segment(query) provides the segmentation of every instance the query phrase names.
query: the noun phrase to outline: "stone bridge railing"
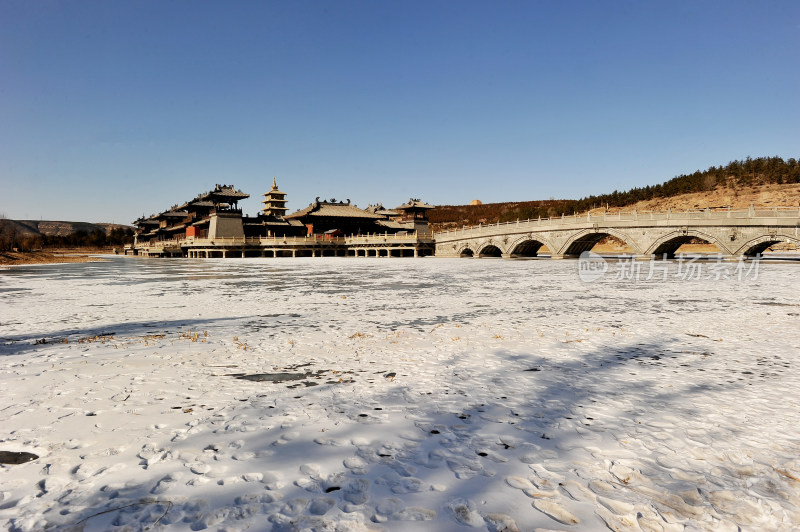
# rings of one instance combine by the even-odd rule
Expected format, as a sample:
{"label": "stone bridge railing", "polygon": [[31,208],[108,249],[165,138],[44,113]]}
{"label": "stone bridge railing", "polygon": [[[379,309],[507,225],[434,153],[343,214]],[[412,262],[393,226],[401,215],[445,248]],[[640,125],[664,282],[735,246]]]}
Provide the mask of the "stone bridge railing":
{"label": "stone bridge railing", "polygon": [[430,233],[414,232],[403,232],[392,234],[387,233],[381,234],[382,233],[359,235],[352,235],[344,238],[348,245],[367,245],[387,243],[390,244],[394,243],[413,244],[421,242],[432,243],[434,238]]}
{"label": "stone bridge railing", "polygon": [[780,242],[799,242],[800,208],[751,209],[744,210],[721,210],[645,212],[586,214],[473,226],[435,233],[437,256],[500,256],[507,257],[536,256],[541,247],[546,247],[553,258],[575,257],[607,236],[613,236],[623,241],[638,255],[644,257],[665,254],[671,257],[680,246],[696,237],[716,245],[722,254],[731,257],[761,253],[770,246]]}

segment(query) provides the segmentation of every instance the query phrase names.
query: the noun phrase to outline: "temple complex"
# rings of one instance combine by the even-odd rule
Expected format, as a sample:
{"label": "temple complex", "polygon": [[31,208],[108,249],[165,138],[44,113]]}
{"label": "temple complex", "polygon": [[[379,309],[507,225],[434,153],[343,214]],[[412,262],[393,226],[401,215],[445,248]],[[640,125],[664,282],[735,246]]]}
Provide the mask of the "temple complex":
{"label": "temple complex", "polygon": [[237,202],[250,196],[231,185],[216,185],[215,189],[181,205],[175,205],[159,214],[140,218],[133,223],[137,226],[134,243],[126,247],[126,254],[153,257],[184,257],[195,258],[226,257],[296,257],[300,256],[419,257],[433,254],[434,244],[427,220],[427,210],[433,207],[415,199],[390,211],[380,204],[361,209],[347,201],[315,199],[308,207],[287,215],[286,194],[279,190],[274,178],[272,188],[264,194],[263,207],[257,216],[243,216]]}

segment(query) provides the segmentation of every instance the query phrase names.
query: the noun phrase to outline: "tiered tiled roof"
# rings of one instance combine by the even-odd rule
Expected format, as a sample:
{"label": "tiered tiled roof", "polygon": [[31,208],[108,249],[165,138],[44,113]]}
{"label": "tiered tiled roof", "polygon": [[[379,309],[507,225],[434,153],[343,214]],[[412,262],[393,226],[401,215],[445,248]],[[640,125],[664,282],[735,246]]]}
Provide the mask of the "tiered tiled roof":
{"label": "tiered tiled roof", "polygon": [[139,226],[158,224],[158,219],[165,219],[184,218],[188,216],[190,212],[198,208],[214,208],[218,210],[226,210],[230,208],[232,204],[236,204],[239,200],[248,198],[249,194],[244,193],[240,190],[237,190],[233,185],[217,184],[213,190],[198,195],[192,200],[180,205],[174,205],[167,210],[159,214],[146,218],[143,217],[132,223]]}
{"label": "tiered tiled roof", "polygon": [[338,202],[334,199],[327,201],[320,201],[318,197],[314,202],[304,209],[300,210],[285,217],[287,219],[295,219],[305,217],[327,217],[358,218],[377,220],[384,217],[367,211],[351,205],[349,199],[345,202]]}

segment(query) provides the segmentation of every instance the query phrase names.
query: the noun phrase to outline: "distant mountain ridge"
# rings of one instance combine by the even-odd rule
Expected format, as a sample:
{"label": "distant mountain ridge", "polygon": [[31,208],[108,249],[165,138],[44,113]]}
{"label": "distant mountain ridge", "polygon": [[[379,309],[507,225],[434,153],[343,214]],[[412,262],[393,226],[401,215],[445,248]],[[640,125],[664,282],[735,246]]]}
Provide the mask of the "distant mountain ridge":
{"label": "distant mountain ridge", "polygon": [[33,220],[12,220],[0,217],[0,251],[29,251],[47,248],[83,248],[87,247],[98,248],[122,245],[133,241],[133,228],[123,224]]}
{"label": "distant mountain ridge", "polygon": [[113,229],[134,229],[130,226],[122,224],[61,221],[39,220],[15,220],[5,219],[0,221],[4,225],[6,230],[15,229],[22,236],[34,236],[38,235],[47,236],[66,236],[79,232],[92,233],[99,230],[108,236]]}

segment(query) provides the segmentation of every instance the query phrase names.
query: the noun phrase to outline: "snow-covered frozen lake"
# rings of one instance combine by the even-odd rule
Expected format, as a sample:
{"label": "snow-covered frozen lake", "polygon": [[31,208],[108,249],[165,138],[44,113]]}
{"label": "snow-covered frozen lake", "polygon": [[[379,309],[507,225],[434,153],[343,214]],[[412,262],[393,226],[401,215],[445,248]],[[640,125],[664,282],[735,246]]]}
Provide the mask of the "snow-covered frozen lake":
{"label": "snow-covered frozen lake", "polygon": [[634,280],[609,274],[591,283],[581,282],[576,261],[463,259],[293,259],[163,260],[111,257],[108,262],[17,267],[0,271],[0,451],[26,451],[40,457],[25,464],[0,466],[0,526],[14,530],[70,529],[101,530],[461,530],[471,527],[487,530],[793,530],[800,522],[800,287],[800,264],[761,263],[757,276],[681,278],[673,261],[665,275]]}

